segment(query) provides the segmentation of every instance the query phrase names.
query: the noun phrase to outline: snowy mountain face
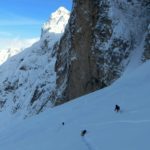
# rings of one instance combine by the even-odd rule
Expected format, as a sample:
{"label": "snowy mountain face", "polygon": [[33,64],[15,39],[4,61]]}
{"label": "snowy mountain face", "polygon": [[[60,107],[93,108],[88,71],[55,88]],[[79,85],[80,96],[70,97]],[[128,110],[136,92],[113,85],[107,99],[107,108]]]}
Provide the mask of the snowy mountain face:
{"label": "snowy mountain face", "polygon": [[64,8],[60,7],[56,12],[52,14],[51,18],[44,24],[42,28],[41,39],[31,47],[26,49],[22,52],[8,59],[9,60],[0,66],[0,107],[1,111],[7,111],[13,114],[22,114],[23,117],[39,113],[46,107],[51,107],[52,103],[50,97],[52,94],[52,90],[55,89],[56,80],[55,65],[56,58],[55,54],[55,50],[57,46],[56,42],[58,42],[64,31],[69,18],[69,11]]}
{"label": "snowy mountain face", "polygon": [[66,9],[64,7],[60,7],[56,12],[52,13],[52,14],[49,20],[45,23],[44,24],[42,28],[41,39],[42,40],[47,43],[48,46],[49,44],[49,47],[53,47],[51,46],[55,44],[54,43],[58,41],[59,38],[60,40],[60,36],[62,36],[64,32],[66,26],[66,22],[67,23],[70,16],[70,12]]}
{"label": "snowy mountain face", "polygon": [[4,63],[6,60],[14,55],[15,55],[21,51],[23,50],[19,49],[11,49],[11,48],[7,50],[0,50],[0,65]]}

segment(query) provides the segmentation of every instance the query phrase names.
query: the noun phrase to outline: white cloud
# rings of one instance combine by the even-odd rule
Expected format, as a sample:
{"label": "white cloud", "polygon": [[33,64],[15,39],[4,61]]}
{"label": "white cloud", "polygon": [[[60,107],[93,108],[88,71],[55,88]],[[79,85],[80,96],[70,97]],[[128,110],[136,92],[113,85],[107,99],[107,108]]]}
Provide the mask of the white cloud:
{"label": "white cloud", "polygon": [[39,38],[35,38],[25,39],[18,39],[20,38],[11,39],[7,38],[9,39],[1,39],[0,37],[0,50],[3,50],[11,48],[12,49],[22,49],[26,48],[30,46],[34,43],[39,40]]}
{"label": "white cloud", "polygon": [[13,56],[17,54],[23,50],[23,49],[28,47],[32,45],[34,43],[39,40],[39,38],[23,39],[19,39],[15,38],[17,39],[0,39],[0,65],[4,63],[8,58]]}

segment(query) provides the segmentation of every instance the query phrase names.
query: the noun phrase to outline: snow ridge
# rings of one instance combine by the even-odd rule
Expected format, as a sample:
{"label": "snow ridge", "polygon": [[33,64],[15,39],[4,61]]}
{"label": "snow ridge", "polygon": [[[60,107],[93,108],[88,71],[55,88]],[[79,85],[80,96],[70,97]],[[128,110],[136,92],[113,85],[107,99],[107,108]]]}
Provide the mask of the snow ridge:
{"label": "snow ridge", "polygon": [[56,12],[52,13],[52,14],[50,18],[47,22],[43,24],[42,31],[42,33],[41,37],[46,36],[42,34],[44,34],[53,33],[58,34],[56,33],[60,34],[64,32],[66,24],[66,21],[67,23],[70,15],[70,12],[65,8],[64,7],[60,7]]}

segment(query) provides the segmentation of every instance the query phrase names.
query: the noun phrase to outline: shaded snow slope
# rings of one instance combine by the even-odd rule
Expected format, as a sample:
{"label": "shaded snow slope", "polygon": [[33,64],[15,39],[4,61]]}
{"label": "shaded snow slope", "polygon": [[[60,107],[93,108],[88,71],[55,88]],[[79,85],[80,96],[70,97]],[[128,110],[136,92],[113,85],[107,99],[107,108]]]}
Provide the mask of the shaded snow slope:
{"label": "shaded snow slope", "polygon": [[[113,150],[149,150],[150,146],[149,142],[150,136],[150,91],[149,93],[150,86],[150,82],[149,78],[150,74],[150,61],[147,61],[131,73],[127,74],[122,77],[109,87],[80,98],[79,98],[74,101],[65,104],[40,114],[40,115],[29,118],[23,121],[17,119],[13,121],[12,120],[10,125],[6,118],[7,118],[6,114],[1,113],[0,116],[1,120],[0,125],[0,144],[2,150],[11,150],[9,149],[22,150],[47,150],[51,149],[56,150],[82,150],[97,150],[101,149],[106,150],[112,149]],[[119,104],[121,107],[121,112],[118,113],[114,112],[114,108],[115,104]],[[83,129],[87,129],[87,134],[82,138],[80,134]],[[63,121],[65,124],[61,125]],[[3,121],[4,117],[6,120]]]}
{"label": "shaded snow slope", "polygon": [[[65,27],[68,22],[69,14],[66,9],[61,7],[56,12],[52,14],[52,19],[48,20],[47,26],[42,28],[41,39],[30,47],[26,49],[22,52],[12,57],[6,62],[2,65],[0,67],[0,111],[7,111],[12,113],[16,113],[20,114],[25,117],[29,115],[37,114],[42,111],[45,107],[49,107],[52,105],[50,100],[50,96],[52,92],[55,88],[56,77],[55,68],[55,62],[56,60],[55,51],[57,47],[57,41],[58,43],[65,29]],[[61,32],[54,32],[58,28],[62,28]],[[63,18],[62,20],[62,16],[64,16]]]}

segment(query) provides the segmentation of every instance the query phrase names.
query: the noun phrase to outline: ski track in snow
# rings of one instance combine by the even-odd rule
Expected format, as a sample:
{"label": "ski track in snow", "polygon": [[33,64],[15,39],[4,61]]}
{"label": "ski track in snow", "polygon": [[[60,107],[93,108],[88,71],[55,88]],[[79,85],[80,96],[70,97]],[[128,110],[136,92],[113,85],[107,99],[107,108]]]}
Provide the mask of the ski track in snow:
{"label": "ski track in snow", "polygon": [[[99,127],[100,126],[112,124],[124,123],[131,124],[139,124],[146,123],[150,123],[150,120],[122,120],[118,121],[111,121],[100,123],[96,124],[98,123],[94,124],[96,123],[88,124],[86,124],[86,126],[90,127],[94,127],[98,126]],[[85,127],[85,125],[84,125],[81,127]]]}
{"label": "ski track in snow", "polygon": [[[146,123],[150,123],[150,120],[122,120],[118,121],[111,121],[103,123],[95,124],[89,124],[86,126],[90,126],[94,127],[95,126],[106,125],[120,123],[124,123],[133,124]],[[86,134],[83,138],[82,136],[82,140],[85,145],[86,145],[87,149],[88,150],[99,150],[99,148],[96,148],[95,145],[92,144],[92,143],[87,136]]]}
{"label": "ski track in snow", "polygon": [[118,121],[112,121],[99,124],[101,125],[105,124],[103,125],[109,124],[122,123],[136,124],[139,123],[150,123],[150,120],[122,120]]}
{"label": "ski track in snow", "polygon": [[87,150],[99,150],[92,144],[91,140],[90,142],[89,140],[86,136],[86,134],[83,138],[82,136],[82,140],[87,147]]}

